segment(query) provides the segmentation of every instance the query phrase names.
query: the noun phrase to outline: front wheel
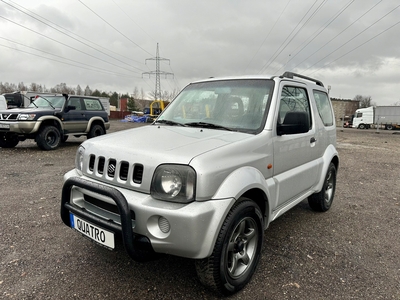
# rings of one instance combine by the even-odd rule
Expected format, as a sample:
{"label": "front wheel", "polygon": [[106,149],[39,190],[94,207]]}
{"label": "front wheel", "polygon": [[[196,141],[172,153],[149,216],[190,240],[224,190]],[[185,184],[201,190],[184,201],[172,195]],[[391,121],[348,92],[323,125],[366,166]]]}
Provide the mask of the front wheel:
{"label": "front wheel", "polygon": [[105,133],[105,131],[102,126],[98,124],[93,124],[87,136],[88,139],[102,135],[106,134]]}
{"label": "front wheel", "polygon": [[360,129],[365,129],[366,128],[365,124],[361,124],[357,127]]}
{"label": "front wheel", "polygon": [[41,128],[36,138],[37,146],[43,150],[51,150],[56,149],[59,145],[61,141],[61,135],[59,130],[54,126],[46,126]]}
{"label": "front wheel", "polygon": [[334,164],[330,163],[324,182],[323,186],[320,192],[313,194],[308,197],[308,202],[310,207],[315,211],[324,212],[330,209],[334,198],[336,183],[336,168]]}
{"label": "front wheel", "polygon": [[392,130],[393,128],[394,127],[390,124],[391,125],[386,125],[386,128],[384,129],[388,130]]}
{"label": "front wheel", "polygon": [[242,200],[233,206],[225,220],[220,231],[212,253],[210,257],[196,261],[196,270],[200,281],[206,286],[224,295],[230,295],[242,289],[250,280],[254,273],[259,260],[263,241],[263,219],[262,214],[258,206],[252,200],[243,197]]}

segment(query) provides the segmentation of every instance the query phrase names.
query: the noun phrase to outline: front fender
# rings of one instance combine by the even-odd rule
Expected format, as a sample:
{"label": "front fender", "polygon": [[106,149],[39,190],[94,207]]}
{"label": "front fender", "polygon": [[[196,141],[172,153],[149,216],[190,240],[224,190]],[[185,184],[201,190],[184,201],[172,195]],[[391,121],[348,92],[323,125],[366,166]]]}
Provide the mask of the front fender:
{"label": "front fender", "polygon": [[259,189],[263,191],[269,200],[270,193],[264,177],[261,172],[257,169],[253,167],[245,166],[247,167],[242,167],[234,171],[226,177],[212,198],[213,199],[218,199],[233,198],[237,199],[247,191],[253,189]]}
{"label": "front fender", "polygon": [[34,129],[33,128],[32,133],[38,131],[42,123],[46,121],[53,121],[57,123],[62,130],[63,130],[63,125],[60,119],[54,116],[41,116],[43,117],[39,117],[35,124]]}

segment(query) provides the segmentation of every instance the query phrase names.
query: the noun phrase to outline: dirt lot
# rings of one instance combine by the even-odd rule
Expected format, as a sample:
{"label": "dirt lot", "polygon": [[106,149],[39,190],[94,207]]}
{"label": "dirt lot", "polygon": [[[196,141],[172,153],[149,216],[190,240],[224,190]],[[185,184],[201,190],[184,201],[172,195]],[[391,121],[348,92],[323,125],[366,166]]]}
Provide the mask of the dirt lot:
{"label": "dirt lot", "polygon": [[[271,224],[270,228],[266,231],[262,257],[256,273],[249,285],[241,292],[229,299],[400,299],[400,236],[399,232],[400,216],[400,163],[399,159],[400,135],[385,131],[376,134],[374,130],[339,129],[338,134],[338,148],[340,160],[336,194],[333,206],[327,213],[316,213],[310,210],[306,201],[302,203]],[[43,152],[31,141],[22,142],[14,149],[0,149],[1,174],[0,187],[0,299],[214,299],[215,297],[198,282],[192,260],[163,255],[159,260],[146,263],[134,263],[122,249],[113,252],[95,245],[64,225],[59,216],[60,196],[63,174],[74,167],[75,151],[84,138],[71,138],[67,143],[55,151]],[[138,124],[113,121],[111,131],[134,127]]]}

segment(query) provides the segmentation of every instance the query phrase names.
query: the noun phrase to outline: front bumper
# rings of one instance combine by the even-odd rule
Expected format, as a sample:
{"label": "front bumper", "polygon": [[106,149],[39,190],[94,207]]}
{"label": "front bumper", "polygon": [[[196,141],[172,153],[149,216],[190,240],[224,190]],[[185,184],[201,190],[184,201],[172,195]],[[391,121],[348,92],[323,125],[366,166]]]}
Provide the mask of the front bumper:
{"label": "front bumper", "polygon": [[41,122],[33,121],[12,121],[14,122],[6,121],[0,121],[0,132],[9,132],[21,134],[29,134],[34,132],[37,131],[37,130],[39,126],[37,125]]}
{"label": "front bumper", "polygon": [[[201,202],[193,202],[186,205],[156,200],[149,195],[124,189],[117,189],[111,186],[100,183],[91,179],[78,177],[76,171],[72,170],[65,175],[66,180],[63,187],[61,209],[61,218],[66,225],[70,226],[69,211],[88,221],[122,235],[124,245],[129,255],[134,258],[136,247],[152,249],[156,252],[170,254],[183,257],[199,259],[207,257],[211,254],[218,234],[225,217],[235,200],[231,198],[222,200],[212,200]],[[103,208],[108,205],[116,206],[118,210],[112,212]],[[102,202],[105,206],[99,207],[93,204],[93,200]],[[92,199],[91,203],[85,200]]]}

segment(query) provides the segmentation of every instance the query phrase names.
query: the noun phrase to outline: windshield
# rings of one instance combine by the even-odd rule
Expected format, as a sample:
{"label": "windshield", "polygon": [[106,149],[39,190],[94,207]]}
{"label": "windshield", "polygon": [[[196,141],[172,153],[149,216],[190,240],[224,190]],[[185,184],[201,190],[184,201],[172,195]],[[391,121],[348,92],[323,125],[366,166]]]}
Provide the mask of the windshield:
{"label": "windshield", "polygon": [[34,100],[32,104],[31,102],[28,106],[28,107],[32,107],[49,108],[47,107],[54,108],[62,108],[63,105],[65,101],[65,97],[63,96],[56,96],[40,97],[40,96]]}
{"label": "windshield", "polygon": [[217,129],[226,129],[247,132],[257,132],[262,126],[265,114],[269,105],[270,97],[272,93],[273,81],[264,79],[241,79],[239,80],[226,80],[205,82],[192,84],[186,87],[174,100],[160,116],[157,121],[165,124],[169,121],[189,126],[203,127]]}

